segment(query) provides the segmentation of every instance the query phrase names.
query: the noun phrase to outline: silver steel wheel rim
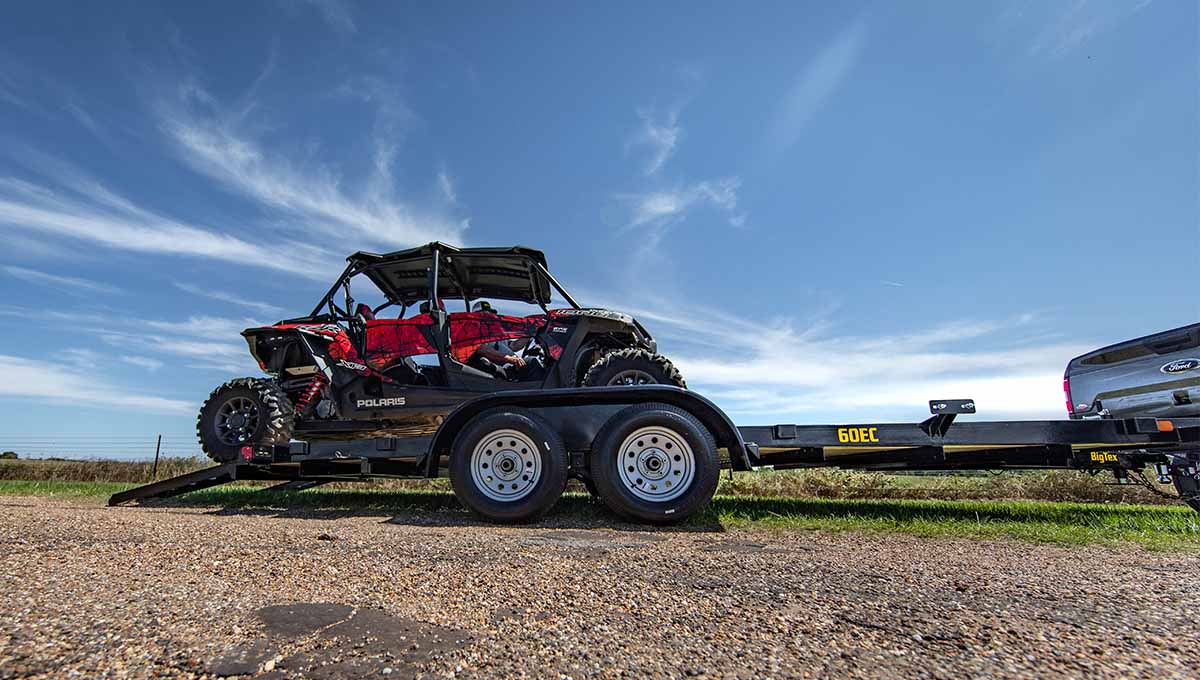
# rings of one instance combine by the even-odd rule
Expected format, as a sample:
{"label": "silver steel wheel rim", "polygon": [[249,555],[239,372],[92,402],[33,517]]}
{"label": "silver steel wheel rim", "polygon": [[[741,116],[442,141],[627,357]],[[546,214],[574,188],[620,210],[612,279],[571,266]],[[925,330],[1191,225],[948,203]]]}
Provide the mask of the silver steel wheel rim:
{"label": "silver steel wheel rim", "polygon": [[696,463],[694,453],[684,437],[673,430],[663,426],[651,426],[638,429],[625,438],[619,448],[618,472],[624,487],[637,498],[652,502],[664,502],[676,499],[689,489],[695,476]]}
{"label": "silver steel wheel rim", "polygon": [[489,433],[481,439],[472,452],[470,464],[472,479],[477,489],[489,499],[504,502],[511,502],[519,500],[530,494],[537,485],[542,471],[541,456],[537,445],[524,433],[511,429],[501,429]]}
{"label": "silver steel wheel rim", "polygon": [[215,425],[218,438],[222,443],[230,445],[238,445],[247,442],[256,430],[258,425],[258,406],[254,400],[244,397],[233,397],[221,405],[217,412]]}
{"label": "silver steel wheel rim", "polygon": [[606,385],[609,386],[657,384],[657,380],[652,375],[645,371],[638,369],[627,369],[616,374]]}

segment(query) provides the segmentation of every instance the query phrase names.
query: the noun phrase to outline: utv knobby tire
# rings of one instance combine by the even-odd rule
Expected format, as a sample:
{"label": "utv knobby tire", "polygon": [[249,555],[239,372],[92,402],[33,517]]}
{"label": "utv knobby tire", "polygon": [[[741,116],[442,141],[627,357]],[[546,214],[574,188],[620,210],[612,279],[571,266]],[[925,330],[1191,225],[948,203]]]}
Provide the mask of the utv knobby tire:
{"label": "utv knobby tire", "polygon": [[[565,446],[558,432],[542,419],[528,410],[510,407],[498,407],[476,416],[456,436],[451,447],[449,474],[454,494],[465,506],[484,519],[498,523],[515,523],[533,520],[549,510],[561,496],[567,484],[569,461]],[[506,461],[515,465],[516,474],[511,474],[515,467],[502,468]],[[530,478],[525,478],[525,470],[530,471]]]}
{"label": "utv knobby tire", "polygon": [[[294,424],[294,407],[282,388],[274,381],[256,378],[238,378],[221,385],[212,392],[200,410],[196,428],[201,447],[208,457],[219,463],[233,462],[241,458],[241,446],[262,444],[269,445],[287,444],[292,436]],[[252,404],[256,413],[254,425],[243,433],[246,439],[230,441],[231,437],[227,433],[223,441],[220,424],[222,409],[231,403]]]}
{"label": "utv knobby tire", "polygon": [[1195,511],[1200,512],[1200,474],[1196,475],[1188,475],[1182,469],[1177,469],[1172,476],[1177,491],[1180,497]]}
{"label": "utv knobby tire", "polygon": [[[638,521],[656,524],[669,524],[683,521],[704,509],[711,500],[719,482],[720,462],[715,439],[699,420],[683,409],[666,404],[649,403],[630,406],[612,416],[599,431],[589,456],[589,469],[600,496],[608,507],[621,516]],[[685,471],[683,464],[667,462],[667,474],[657,479],[638,477],[642,464],[649,462],[644,456],[656,451],[673,460],[683,443],[690,449],[691,461],[690,470]],[[679,494],[661,501],[640,497],[634,489],[646,496],[655,492]],[[670,481],[676,484],[685,479],[687,486],[681,491],[676,488],[668,492],[663,485]],[[653,492],[650,487],[653,483],[659,485]]]}
{"label": "utv knobby tire", "polygon": [[[627,384],[653,384],[672,385],[686,389],[686,382],[672,362],[663,356],[644,349],[631,349],[609,351],[589,367],[581,381],[581,386],[607,386]],[[631,383],[628,379],[635,376],[635,381]]]}

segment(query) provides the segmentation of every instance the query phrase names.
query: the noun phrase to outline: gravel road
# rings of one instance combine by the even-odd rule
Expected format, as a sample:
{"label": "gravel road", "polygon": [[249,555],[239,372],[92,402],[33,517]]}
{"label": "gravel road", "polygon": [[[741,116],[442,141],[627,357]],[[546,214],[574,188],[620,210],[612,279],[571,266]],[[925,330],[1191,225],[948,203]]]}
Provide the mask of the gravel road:
{"label": "gravel road", "polygon": [[429,517],[246,511],[193,508],[106,508],[59,499],[0,497],[0,677],[191,677],[245,674],[271,678],[414,677],[902,677],[1025,676],[1194,677],[1199,667],[1200,555],[1151,553],[1136,547],[1059,547],[901,536],[794,532],[644,531],[629,527],[571,527],[563,517],[535,527],[507,528],[479,525],[454,512]]}

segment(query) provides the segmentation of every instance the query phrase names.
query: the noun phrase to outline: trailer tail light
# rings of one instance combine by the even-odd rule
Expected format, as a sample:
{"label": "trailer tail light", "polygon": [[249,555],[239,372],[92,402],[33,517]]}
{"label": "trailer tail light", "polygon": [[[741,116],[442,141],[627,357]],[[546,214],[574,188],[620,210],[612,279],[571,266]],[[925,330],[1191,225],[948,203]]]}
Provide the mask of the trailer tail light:
{"label": "trailer tail light", "polygon": [[1074,406],[1070,388],[1070,380],[1068,376],[1064,376],[1063,383],[1063,389],[1065,397],[1067,411],[1069,416],[1075,415]]}
{"label": "trailer tail light", "polygon": [[241,454],[243,458],[246,462],[250,462],[253,458],[255,453],[253,446],[242,446],[241,449]]}

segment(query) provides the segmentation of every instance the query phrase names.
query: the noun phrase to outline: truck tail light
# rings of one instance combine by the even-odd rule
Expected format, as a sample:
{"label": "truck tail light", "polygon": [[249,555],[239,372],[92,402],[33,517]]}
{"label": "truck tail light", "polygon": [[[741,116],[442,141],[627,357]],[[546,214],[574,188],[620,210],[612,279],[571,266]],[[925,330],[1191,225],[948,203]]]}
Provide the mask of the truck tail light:
{"label": "truck tail light", "polygon": [[1064,376],[1063,383],[1063,389],[1065,397],[1067,411],[1069,416],[1074,416],[1074,404],[1071,393],[1070,386],[1070,380],[1068,376]]}

